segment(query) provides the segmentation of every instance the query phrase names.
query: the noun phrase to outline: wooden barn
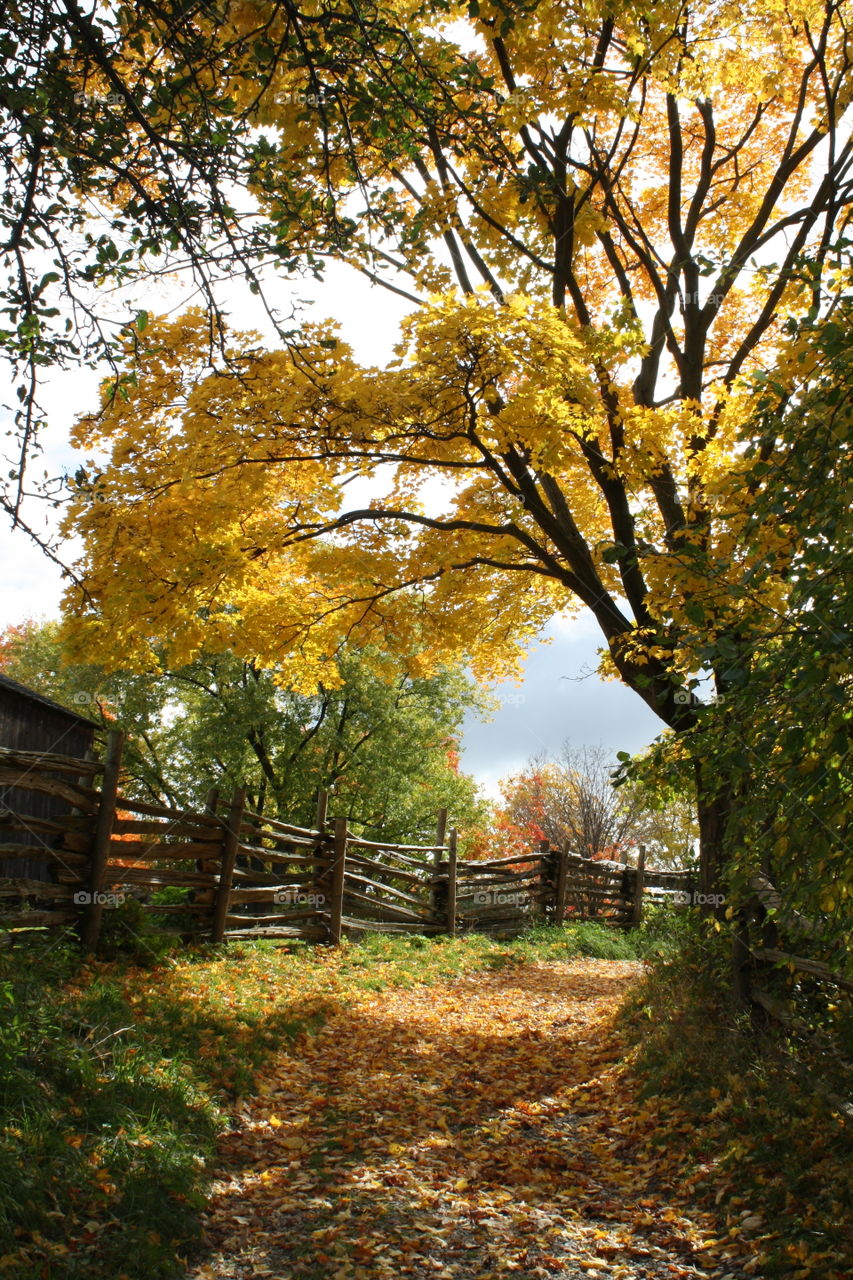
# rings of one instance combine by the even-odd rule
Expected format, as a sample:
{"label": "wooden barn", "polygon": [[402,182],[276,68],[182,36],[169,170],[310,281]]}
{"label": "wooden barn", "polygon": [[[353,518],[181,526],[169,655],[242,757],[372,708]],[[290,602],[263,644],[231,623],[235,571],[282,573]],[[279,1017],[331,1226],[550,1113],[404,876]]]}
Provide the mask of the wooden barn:
{"label": "wooden barn", "polygon": [[[0,673],[0,747],[22,751],[54,753],[83,759],[94,750],[95,723],[12,679]],[[39,818],[54,819],[70,812],[68,802],[58,797],[0,786],[0,809]],[[33,832],[5,829],[0,823],[0,877],[50,878],[46,863],[19,858],[2,860],[2,845],[6,843],[40,845],[44,838]]]}

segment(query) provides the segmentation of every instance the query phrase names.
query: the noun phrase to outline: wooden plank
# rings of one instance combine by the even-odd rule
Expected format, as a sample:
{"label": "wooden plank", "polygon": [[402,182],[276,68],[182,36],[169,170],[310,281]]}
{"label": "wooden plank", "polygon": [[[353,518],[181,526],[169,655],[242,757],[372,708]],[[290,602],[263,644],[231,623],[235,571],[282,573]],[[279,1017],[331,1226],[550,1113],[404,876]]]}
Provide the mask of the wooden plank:
{"label": "wooden plank", "polygon": [[569,882],[607,886],[621,886],[623,873],[615,874],[609,873],[599,873],[588,867],[575,867],[568,864],[568,876]]}
{"label": "wooden plank", "polygon": [[271,902],[276,900],[276,895],[291,895],[292,903],[285,899],[281,902],[281,910],[287,910],[290,905],[301,906],[300,898],[311,898],[312,909],[318,909],[319,905],[314,899],[319,896],[312,893],[313,885],[311,881],[294,884],[281,884],[270,886],[239,888],[232,889],[231,898],[231,904],[239,904]]}
{"label": "wooden plank", "polygon": [[97,946],[102,921],[103,905],[99,900],[103,889],[110,850],[112,827],[115,815],[124,738],[121,731],[113,730],[108,737],[103,780],[92,847],[88,889],[92,898],[85,912],[82,925],[82,939],[87,951],[94,952]]}
{"label": "wooden plank", "polygon": [[10,809],[0,807],[0,830],[24,829],[41,834],[64,836],[70,831],[90,840],[93,827],[93,815],[67,815],[58,820],[28,815],[21,815]]}
{"label": "wooden plank", "polygon": [[521,863],[532,865],[542,863],[542,854],[530,854],[491,860],[481,862],[466,860],[458,863],[460,873],[466,873],[471,872],[478,875],[481,870],[486,871]]}
{"label": "wooden plank", "polygon": [[644,871],[644,883],[649,886],[675,891],[687,888],[692,878],[692,874],[688,872],[669,873],[661,871],[650,870],[647,866]]}
{"label": "wooden plank", "polygon": [[[432,845],[415,845],[395,844],[372,841],[356,837],[351,837],[348,844],[354,848],[361,848],[384,852],[390,855],[408,855],[414,853],[433,854],[438,846]],[[403,860],[418,866],[428,865],[428,860],[403,856]]]}
{"label": "wooden plank", "polygon": [[234,885],[252,886],[252,885],[260,887],[277,885],[282,879],[281,869],[275,869],[268,872],[250,868],[235,866],[232,881]]}
{"label": "wooden plank", "polygon": [[318,834],[318,839],[315,847],[312,874],[315,888],[318,893],[322,892],[321,885],[324,879],[328,880],[330,875],[330,862],[326,856],[328,852],[328,838],[327,825],[329,792],[324,789],[318,789],[315,813],[315,824]]}
{"label": "wooden plank", "polygon": [[187,912],[206,916],[210,914],[210,907],[207,903],[189,902],[182,903],[173,903],[167,904],[145,903],[140,904],[143,912],[151,914],[171,914]]}
{"label": "wooden plank", "polygon": [[105,764],[95,760],[63,755],[58,753],[25,751],[16,749],[0,748],[0,766],[25,770],[52,772],[67,772],[75,776],[92,775],[102,772]]}
{"label": "wooden plank", "polygon": [[276,924],[285,925],[292,923],[310,920],[317,920],[321,914],[316,909],[287,912],[284,911],[264,914],[251,914],[243,915],[229,914],[226,921],[229,930],[233,927],[254,927],[266,924]]}
{"label": "wooden plank", "polygon": [[0,923],[13,929],[40,926],[52,927],[61,924],[77,922],[79,915],[78,909],[70,909],[58,908],[54,910],[34,911],[25,911],[10,913],[6,912],[0,913]]}
{"label": "wooden plank", "polygon": [[418,924],[425,923],[434,923],[430,918],[429,913],[425,911],[421,913],[413,911],[409,908],[400,906],[377,899],[347,887],[344,895],[347,905],[354,903],[363,904],[378,914],[383,915],[391,915],[395,920],[407,921]]}
{"label": "wooden plank", "polygon": [[787,964],[798,970],[829,981],[846,991],[853,992],[853,981],[839,974],[823,962],[794,955],[787,952],[769,948],[755,948],[752,953],[757,957],[766,959],[779,963]]}
{"label": "wooden plank", "polygon": [[319,926],[304,925],[289,928],[272,926],[268,928],[254,929],[239,929],[229,930],[226,937],[226,941],[245,941],[283,939],[298,939],[321,942],[327,938],[327,930],[325,925]]}
{"label": "wooden plank", "polygon": [[[285,863],[290,861],[310,865],[315,861],[315,854],[286,851],[282,849],[266,847],[251,843],[246,843],[241,839],[239,846],[239,853],[260,858]],[[316,842],[295,842],[295,847],[314,850],[318,847]]]}
{"label": "wooden plank", "polygon": [[[206,841],[202,844],[185,844],[163,845],[146,844],[142,841],[135,847],[131,841],[122,840],[113,843],[113,858],[120,858],[123,854],[123,850],[128,850],[126,857],[150,861],[161,859],[168,861],[218,861],[222,847],[222,841]],[[294,859],[282,854],[270,854],[269,850],[260,851],[247,849],[247,845],[239,845],[237,852],[258,860],[287,867],[294,865],[298,867],[310,867],[314,860],[297,855]],[[242,868],[251,874],[260,874],[249,868]]]}
{"label": "wooden plank", "polygon": [[177,842],[173,844],[148,841],[118,840],[112,839],[110,849],[110,853],[113,860],[121,858],[135,859],[143,861],[166,860],[201,860],[216,859],[221,849],[221,841],[206,841],[202,843],[184,842]]}
{"label": "wooden plank", "polygon": [[348,861],[347,876],[347,883],[356,883],[379,890],[384,894],[388,894],[395,898],[418,907],[427,908],[427,903],[421,898],[364,876],[352,872]]}
{"label": "wooden plank", "polygon": [[814,921],[791,908],[786,908],[782,896],[767,876],[762,873],[757,873],[750,878],[750,886],[754,891],[760,905],[767,910],[774,911],[774,921],[782,930],[816,938],[826,931],[825,923]]}
{"label": "wooden plank", "polygon": [[540,887],[537,895],[538,909],[537,914],[541,923],[545,923],[553,906],[554,855],[551,848],[551,843],[549,839],[545,839],[539,843],[539,850],[542,860],[539,870]]}
{"label": "wooden plank", "polygon": [[371,932],[402,934],[410,934],[414,932],[418,934],[430,934],[443,932],[445,926],[435,923],[426,923],[413,932],[411,925],[404,923],[400,924],[382,921],[367,920],[360,917],[350,917],[344,916],[341,923],[344,927]]}
{"label": "wooden plank", "polygon": [[185,869],[137,867],[117,867],[111,865],[108,872],[107,883],[123,884],[154,888],[168,886],[204,888],[215,888],[219,882],[217,873]]}
{"label": "wooden plank", "polygon": [[3,843],[0,847],[4,859],[18,857],[34,862],[42,862],[64,866],[80,865],[89,863],[89,854],[73,853],[66,850],[26,844],[10,843]]}
{"label": "wooden plank", "polygon": [[593,871],[599,874],[610,876],[616,878],[624,871],[624,864],[615,863],[610,860],[586,858],[569,852],[567,860],[570,867]]}
{"label": "wooden plank", "polygon": [[334,823],[334,834],[329,889],[329,907],[327,919],[329,935],[329,942],[333,945],[339,945],[342,937],[342,917],[346,875],[346,860],[348,840],[348,822],[346,818],[335,818]]}
{"label": "wooden plank", "polygon": [[239,834],[245,800],[245,791],[241,788],[236,788],[233,793],[224,833],[218,886],[215,898],[211,931],[211,940],[215,945],[223,941],[230,894],[239,842]]}
{"label": "wooden plank", "polygon": [[460,913],[460,920],[464,926],[472,927],[495,926],[510,922],[516,923],[521,927],[528,927],[533,923],[534,917],[529,914],[509,913],[486,915],[473,915],[466,913]]}
{"label": "wooden plank", "polygon": [[541,884],[541,878],[524,874],[517,877],[507,878],[491,878],[479,880],[473,880],[469,878],[461,878],[457,881],[460,891],[498,891],[505,890],[510,891],[530,886],[537,886]]}
{"label": "wooden plank", "polygon": [[9,787],[58,797],[65,800],[75,807],[87,813],[94,813],[98,805],[98,792],[86,787],[75,785],[64,780],[33,772],[22,772],[12,769],[0,769],[0,787]]}
{"label": "wooden plank", "polygon": [[569,881],[567,887],[567,895],[572,895],[589,896],[599,898],[609,898],[623,900],[618,888],[612,888],[602,887],[596,884],[586,884]]}
{"label": "wooden plank", "polygon": [[323,840],[323,834],[311,831],[287,833],[267,829],[266,827],[250,826],[244,823],[240,831],[241,842],[275,850],[281,850],[300,847],[313,848]]}
{"label": "wooden plank", "polygon": [[122,797],[120,806],[123,811],[185,822],[193,826],[198,825],[207,828],[221,829],[223,824],[222,818],[212,814],[207,814],[189,810],[177,809],[157,804]]}
{"label": "wooden plank", "polygon": [[393,868],[384,863],[362,856],[351,854],[351,845],[348,849],[348,867],[354,867],[385,872],[394,879],[402,880],[403,882],[426,888],[430,882],[427,877],[420,876],[400,868]]}
{"label": "wooden plank", "polygon": [[[30,896],[34,896],[44,899],[60,899],[69,901],[73,898],[74,890],[73,885],[63,884],[58,884],[25,878],[0,879],[0,898]],[[7,846],[2,846],[4,854]]]}
{"label": "wooden plank", "polygon": [[315,840],[323,836],[321,831],[294,825],[270,817],[255,814],[250,811],[246,811],[241,826],[250,831],[262,831],[267,828],[271,833],[298,837],[303,836]]}
{"label": "wooden plank", "polygon": [[91,846],[92,836],[91,830],[88,834],[68,831],[64,834],[62,846],[60,850],[64,858],[72,855],[85,855],[87,862]]}
{"label": "wooden plank", "polygon": [[[214,844],[221,844],[221,832],[206,824],[137,818],[124,818],[119,815],[115,819],[113,830],[115,835],[132,835],[162,837],[167,836],[171,838]],[[124,799],[119,802],[119,809],[124,808]]]}

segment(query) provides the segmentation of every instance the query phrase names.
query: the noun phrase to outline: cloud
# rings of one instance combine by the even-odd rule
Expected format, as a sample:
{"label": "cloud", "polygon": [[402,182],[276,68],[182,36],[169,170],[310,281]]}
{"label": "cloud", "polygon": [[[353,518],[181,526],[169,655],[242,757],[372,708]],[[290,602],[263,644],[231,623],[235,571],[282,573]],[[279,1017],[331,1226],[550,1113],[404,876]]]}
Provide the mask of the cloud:
{"label": "cloud", "polygon": [[604,643],[592,619],[556,617],[543,634],[549,644],[537,644],[530,652],[522,683],[502,682],[493,689],[500,707],[488,723],[471,714],[465,720],[460,765],[479,779],[488,794],[497,795],[497,780],[522,768],[531,757],[543,752],[555,756],[567,739],[574,747],[602,745],[614,754],[620,750],[635,752],[651,742],[665,727],[638,696],[619,683],[601,680],[595,673],[598,663],[597,649]]}

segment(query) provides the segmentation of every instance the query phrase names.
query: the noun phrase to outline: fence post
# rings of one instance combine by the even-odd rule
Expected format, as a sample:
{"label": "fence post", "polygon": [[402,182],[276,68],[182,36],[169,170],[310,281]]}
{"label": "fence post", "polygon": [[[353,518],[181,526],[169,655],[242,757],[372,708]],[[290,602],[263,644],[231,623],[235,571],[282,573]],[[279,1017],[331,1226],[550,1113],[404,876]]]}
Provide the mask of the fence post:
{"label": "fence post", "polygon": [[315,829],[319,834],[314,852],[314,860],[311,865],[311,890],[318,902],[318,907],[327,898],[329,883],[329,868],[326,856],[326,829],[329,793],[324,788],[317,791],[314,825]]}
{"label": "fence post", "polygon": [[236,860],[240,839],[240,830],[245,804],[245,790],[237,787],[233,793],[224,833],[218,886],[214,906],[211,939],[213,943],[222,943],[226,930],[226,922]]}
{"label": "fence post", "polygon": [[445,904],[443,892],[439,891],[439,886],[437,882],[440,864],[443,858],[447,826],[448,812],[446,808],[439,811],[437,823],[435,847],[433,857],[432,877],[429,898],[429,909],[431,917],[438,920],[444,912]]}
{"label": "fence post", "polygon": [[632,915],[631,921],[633,926],[639,925],[642,919],[643,905],[644,879],[645,856],[646,850],[644,844],[639,844],[638,853]]}
{"label": "fence post", "polygon": [[568,846],[564,845],[557,851],[557,863],[554,901],[555,923],[562,927],[565,923],[568,880]]}
{"label": "fence post", "polygon": [[89,892],[90,897],[83,924],[82,938],[87,951],[95,951],[100,933],[104,905],[98,900],[103,891],[117,802],[118,785],[122,756],[124,736],[121,731],[113,730],[108,735],[100,803],[98,809],[90,863]]}
{"label": "fence post", "polygon": [[329,942],[333,945],[337,945],[341,942],[342,930],[343,900],[345,887],[346,865],[346,854],[348,838],[348,819],[344,817],[334,819],[334,833],[333,856],[330,879],[329,930]]}
{"label": "fence post", "polygon": [[441,915],[442,907],[442,893],[439,894],[437,881],[438,873],[444,853],[444,838],[447,834],[447,809],[438,809],[438,821],[435,825],[435,849],[433,853],[433,880],[429,888],[429,907],[430,915]]}
{"label": "fence post", "polygon": [[[190,902],[208,906],[212,911],[215,894],[213,889],[199,887],[190,891],[188,896]],[[208,790],[205,801],[204,814],[211,817],[216,817],[220,791],[217,785]],[[210,875],[216,874],[216,858],[208,857],[196,859],[195,865],[197,872]]]}
{"label": "fence post", "polygon": [[448,842],[448,871],[446,908],[447,920],[447,932],[452,938],[456,933],[457,876],[457,830],[454,828],[450,830]]}
{"label": "fence post", "polygon": [[543,922],[547,921],[553,901],[549,903],[548,898],[547,887],[553,883],[553,866],[551,854],[551,843],[549,839],[542,839],[538,846],[539,854],[543,860],[540,864],[540,869],[538,875],[539,882],[538,897],[538,908],[535,913]]}

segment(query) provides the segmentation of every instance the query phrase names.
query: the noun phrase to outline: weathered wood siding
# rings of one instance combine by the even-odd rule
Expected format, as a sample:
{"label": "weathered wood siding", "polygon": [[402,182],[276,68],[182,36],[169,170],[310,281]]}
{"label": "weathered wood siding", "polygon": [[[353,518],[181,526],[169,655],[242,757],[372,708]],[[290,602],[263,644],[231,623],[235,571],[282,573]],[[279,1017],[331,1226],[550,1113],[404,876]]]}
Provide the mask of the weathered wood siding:
{"label": "weathered wood siding", "polygon": [[[50,752],[83,759],[93,747],[96,725],[7,677],[0,675],[0,747],[17,750]],[[0,787],[0,809],[10,809],[19,814],[38,818],[53,819],[66,816],[71,810],[68,802],[58,797],[28,792],[18,788]],[[0,857],[0,876],[44,880],[53,878],[46,863],[19,858],[4,860]],[[6,843],[42,845],[47,837],[25,830],[10,831],[0,828],[0,848]]]}

